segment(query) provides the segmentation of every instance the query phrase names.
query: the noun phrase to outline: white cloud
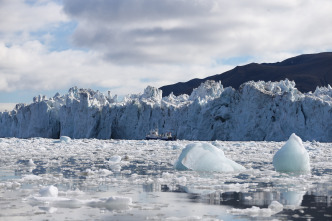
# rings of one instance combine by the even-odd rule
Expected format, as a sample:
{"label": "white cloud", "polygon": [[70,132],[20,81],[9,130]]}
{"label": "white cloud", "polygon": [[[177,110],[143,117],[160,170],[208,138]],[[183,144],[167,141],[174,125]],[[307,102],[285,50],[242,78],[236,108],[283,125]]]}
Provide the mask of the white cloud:
{"label": "white cloud", "polygon": [[[97,87],[114,88],[116,93],[124,94],[141,92],[143,88],[150,84],[161,86],[171,81],[175,82],[179,79],[190,79],[193,72],[202,78],[208,73],[204,66],[189,66],[185,69],[181,66],[154,65],[144,66],[118,66],[101,59],[99,53],[72,50],[48,52],[44,45],[37,41],[31,41],[19,46],[6,47],[4,44],[0,45],[0,67],[1,75],[0,88],[4,91],[22,90],[26,89],[43,90],[53,90],[67,88],[77,85],[81,87]],[[221,70],[215,69],[208,74],[213,74]],[[149,79],[155,80],[149,83]]]}
{"label": "white cloud", "polygon": [[[5,16],[0,21],[0,91],[65,89],[75,85],[82,87],[100,87],[111,88],[117,93],[123,94],[142,91],[146,85],[160,86],[181,81],[186,81],[197,77],[202,78],[228,70],[233,67],[218,62],[229,58],[250,57],[250,62],[276,62],[297,54],[318,52],[332,49],[332,2],[328,0],[269,0],[237,1],[215,0],[165,0],[161,1],[139,0],[63,0],[63,6],[50,0],[33,1],[30,5],[18,0],[0,1],[0,14]],[[50,50],[49,46],[58,36],[51,32],[55,29],[61,29],[62,25],[75,20],[78,25],[71,38],[74,48],[63,50]],[[33,32],[42,32],[41,36],[35,36]]]}
{"label": "white cloud", "polygon": [[330,49],[332,43],[330,26],[332,19],[331,11],[332,7],[332,2],[324,0],[314,1],[305,0],[297,1],[264,1],[260,0],[250,1],[241,0],[237,1],[215,0],[188,0],[174,1],[170,0],[160,1],[136,0],[122,1],[118,0],[106,1],[98,1],[88,0],[83,3],[78,0],[66,0],[64,9],[66,13],[79,21],[79,25],[73,37],[74,43],[79,46],[93,49],[103,53],[108,61],[116,64],[163,63],[173,64],[179,63],[207,65],[215,57],[233,57],[245,55],[251,55],[257,57],[264,57],[287,52],[322,51]]}
{"label": "white cloud", "polygon": [[55,3],[51,1],[36,1],[36,3],[32,5],[26,4],[21,0],[2,0],[0,3],[0,13],[2,18],[0,21],[0,32],[2,33],[25,32],[36,31],[43,28],[49,28],[50,25],[55,25],[59,22],[63,22],[67,21],[66,15],[62,12],[62,6]]}

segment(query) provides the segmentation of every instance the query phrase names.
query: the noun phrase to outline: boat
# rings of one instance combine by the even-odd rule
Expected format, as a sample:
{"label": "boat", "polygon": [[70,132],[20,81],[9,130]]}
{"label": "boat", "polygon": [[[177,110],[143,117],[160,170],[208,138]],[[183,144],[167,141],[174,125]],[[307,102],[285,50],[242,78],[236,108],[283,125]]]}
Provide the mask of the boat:
{"label": "boat", "polygon": [[171,133],[172,132],[162,133],[164,134],[159,134],[157,129],[153,130],[151,130],[146,136],[146,140],[162,140],[169,141],[176,140],[176,137],[173,137]]}

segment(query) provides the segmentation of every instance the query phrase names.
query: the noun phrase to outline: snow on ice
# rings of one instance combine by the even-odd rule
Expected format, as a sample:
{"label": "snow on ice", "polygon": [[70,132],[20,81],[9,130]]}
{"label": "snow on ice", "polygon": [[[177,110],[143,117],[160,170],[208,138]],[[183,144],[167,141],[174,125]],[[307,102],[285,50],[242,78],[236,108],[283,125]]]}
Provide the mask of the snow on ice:
{"label": "snow on ice", "polygon": [[303,173],[307,173],[310,172],[310,160],[308,152],[307,152],[302,143],[302,141],[300,137],[293,133],[288,140],[284,146],[279,150],[276,153],[273,158],[273,166],[275,167],[276,171],[283,172]]}
{"label": "snow on ice", "polygon": [[190,96],[186,95],[162,97],[162,91],[149,86],[145,89],[143,94],[130,95],[120,101],[109,92],[107,95],[88,89],[71,88],[67,94],[61,96],[57,93],[54,97],[48,99],[44,96],[34,97],[34,102],[28,105],[18,104],[11,112],[0,112],[0,137],[16,137],[23,138],[36,137],[53,138],[58,139],[62,136],[67,136],[71,138],[132,139],[143,139],[148,132],[153,129],[158,129],[160,133],[171,132],[179,139],[196,140],[253,140],[282,141],[287,139],[293,132],[305,140],[312,140],[328,142],[332,141],[332,87],[319,87],[313,92],[303,94],[296,89],[294,81],[286,80],[278,82],[248,82],[243,84],[238,91],[230,87],[224,88],[220,82],[207,81],[193,91]]}
{"label": "snow on ice", "polygon": [[245,169],[244,167],[237,163],[225,157],[224,152],[216,147],[210,144],[206,143],[196,143],[194,144],[188,144],[182,151],[176,163],[175,164],[175,168],[179,170],[186,170],[190,169],[196,171],[202,171],[227,172],[240,171]]}

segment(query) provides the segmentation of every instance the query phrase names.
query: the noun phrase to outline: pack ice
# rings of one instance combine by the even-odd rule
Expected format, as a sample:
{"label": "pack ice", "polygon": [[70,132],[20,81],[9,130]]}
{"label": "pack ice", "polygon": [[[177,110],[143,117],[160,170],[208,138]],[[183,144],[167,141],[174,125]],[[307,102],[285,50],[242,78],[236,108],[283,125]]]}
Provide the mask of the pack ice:
{"label": "pack ice", "polygon": [[220,172],[230,172],[244,170],[245,168],[241,165],[225,157],[224,152],[216,147],[208,143],[197,143],[195,144],[188,144],[182,151],[176,163],[175,164],[175,168],[179,170],[186,170],[190,169],[191,170],[205,172],[209,171]]}
{"label": "pack ice", "polygon": [[307,152],[302,143],[302,141],[300,137],[293,133],[283,147],[277,151],[273,158],[273,165],[278,172],[285,172],[306,173],[310,172],[310,161],[308,152]]}
{"label": "pack ice", "polygon": [[150,130],[158,129],[160,133],[171,132],[180,139],[195,140],[253,140],[282,141],[287,139],[294,132],[305,140],[312,140],[328,142],[332,141],[332,87],[319,87],[313,92],[303,94],[296,89],[294,81],[285,80],[278,82],[246,82],[237,90],[230,87],[224,88],[221,82],[207,81],[193,91],[190,96],[186,95],[162,97],[162,90],[148,86],[142,94],[129,95],[119,102],[116,96],[112,96],[110,92],[106,95],[98,91],[73,87],[64,95],[57,94],[49,99],[44,96],[35,97],[33,104],[17,104],[15,109],[9,112],[0,112],[0,137],[11,137],[26,138],[33,137],[58,138],[63,135],[71,138],[130,139],[143,139]]}

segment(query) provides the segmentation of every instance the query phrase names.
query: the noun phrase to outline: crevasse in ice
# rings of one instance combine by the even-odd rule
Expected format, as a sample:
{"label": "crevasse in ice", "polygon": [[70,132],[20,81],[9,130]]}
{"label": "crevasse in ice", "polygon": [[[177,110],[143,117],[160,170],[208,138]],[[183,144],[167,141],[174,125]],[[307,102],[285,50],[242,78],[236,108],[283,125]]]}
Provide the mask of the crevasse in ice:
{"label": "crevasse in ice", "polygon": [[32,104],[18,104],[15,109],[9,112],[0,112],[0,137],[15,137],[22,138],[37,137],[54,138],[58,139],[62,136],[67,136],[71,138],[128,139],[144,139],[150,130],[158,129],[160,133],[170,132],[179,139],[194,140],[220,140],[285,141],[292,132],[298,134],[302,139],[328,142],[332,141],[332,110],[332,87],[318,87],[315,92],[302,93],[296,89],[294,81],[285,80],[278,82],[249,82],[242,84],[238,90],[228,87],[224,88],[221,82],[207,81],[194,90],[190,96],[186,95],[162,97],[162,91],[150,86],[145,89],[143,94],[129,95],[119,102],[116,95],[112,96],[110,92],[106,94],[88,89],[71,88],[67,94],[63,95],[57,94],[51,98],[37,96]]}
{"label": "crevasse in ice", "polygon": [[277,172],[285,172],[306,173],[310,172],[310,160],[308,152],[307,152],[302,143],[302,141],[300,137],[298,137],[294,132],[283,147],[277,151],[273,158],[273,165]]}
{"label": "crevasse in ice", "polygon": [[220,172],[230,172],[244,170],[245,168],[241,165],[227,158],[222,150],[208,143],[196,143],[192,144],[188,144],[182,151],[176,163],[175,164],[175,168],[179,170],[191,170],[205,172],[209,171]]}

